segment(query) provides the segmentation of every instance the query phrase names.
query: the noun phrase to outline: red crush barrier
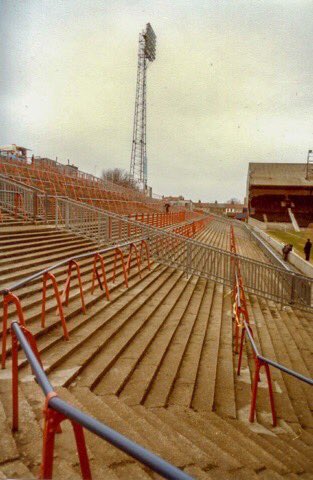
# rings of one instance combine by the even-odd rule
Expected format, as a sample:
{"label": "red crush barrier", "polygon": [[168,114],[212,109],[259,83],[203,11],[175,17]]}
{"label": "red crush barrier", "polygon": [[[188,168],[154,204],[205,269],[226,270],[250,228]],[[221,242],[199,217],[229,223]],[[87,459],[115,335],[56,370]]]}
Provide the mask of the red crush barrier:
{"label": "red crush barrier", "polygon": [[114,260],[114,264],[112,277],[112,281],[114,284],[115,280],[116,272],[117,261],[117,257],[119,257],[120,258],[123,271],[125,285],[127,289],[128,287],[128,279],[127,270],[125,266],[124,257],[123,253],[120,248],[116,247],[115,249]]}
{"label": "red crush barrier", "polygon": [[[94,257],[93,271],[92,276],[92,282],[91,293],[93,294],[95,287],[95,281],[97,277],[97,279],[101,290],[103,290],[103,286],[105,289],[106,295],[108,302],[110,299],[110,295],[107,283],[104,260],[103,261],[103,256],[98,253],[96,253]],[[98,261],[100,261],[101,270],[103,279],[102,282],[98,271],[97,265]]]}
{"label": "red crush barrier", "polygon": [[65,305],[68,306],[69,299],[69,295],[71,279],[72,271],[73,267],[75,267],[77,272],[78,284],[79,284],[80,294],[82,305],[82,309],[83,313],[86,313],[86,309],[84,300],[84,296],[81,277],[80,271],[80,267],[76,261],[72,259],[72,260],[69,261],[68,270],[68,275],[65,284],[64,289],[61,296],[61,301],[65,300]]}
{"label": "red crush barrier", "polygon": [[41,325],[43,329],[45,326],[45,316],[46,298],[47,284],[48,280],[51,280],[54,291],[61,322],[65,339],[69,341],[69,337],[64,316],[61,298],[55,276],[50,272],[45,272],[43,275],[43,289],[42,306]]}
{"label": "red crush barrier", "polygon": [[148,265],[148,269],[151,270],[150,261],[150,254],[148,245],[146,241],[147,240],[142,240],[140,248],[140,257],[142,260],[142,256],[143,246],[145,249],[146,254],[146,258]]}
{"label": "red crush barrier", "polygon": [[133,250],[135,251],[136,259],[137,266],[140,278],[142,278],[141,274],[141,270],[140,266],[141,264],[140,257],[138,253],[138,250],[135,244],[133,243],[131,243],[128,257],[126,264],[126,268],[127,274],[128,275],[130,270],[131,264],[131,259]]}
{"label": "red crush barrier", "polygon": [[[43,446],[42,455],[42,460],[39,478],[42,479],[52,479],[53,471],[53,462],[54,454],[55,436],[60,430],[60,426],[61,422],[68,419],[66,416],[48,407],[48,401],[52,398],[58,395],[55,391],[47,395],[45,402],[44,415]],[[83,480],[92,480],[87,450],[85,440],[83,428],[80,424],[70,420],[73,428],[80,465]]]}
{"label": "red crush barrier", "polygon": [[[235,236],[233,227],[231,224],[230,239],[230,250],[233,255],[232,260],[234,274],[233,297],[233,319],[235,322],[235,353],[238,353],[239,329],[242,329],[241,334],[239,355],[238,360],[237,375],[239,376],[241,372],[241,368],[244,342],[246,335],[246,327],[248,330],[253,340],[253,331],[249,323],[249,317],[247,305],[239,263],[237,256]],[[258,388],[258,384],[260,380],[260,369],[264,366],[267,379],[272,417],[272,423],[274,427],[277,425],[277,421],[271,377],[269,365],[255,352],[253,346],[253,355],[255,363],[255,369],[253,383],[249,419],[250,423],[254,422],[256,409],[256,404]],[[245,319],[242,323],[241,316]],[[235,273],[235,272],[237,272],[237,279]]]}
{"label": "red crush barrier", "polygon": [[256,358],[255,364],[256,368],[255,370],[253,383],[252,394],[250,409],[249,421],[252,423],[254,422],[256,407],[256,403],[258,387],[258,384],[260,380],[260,370],[262,366],[264,366],[266,375],[269,392],[271,410],[272,414],[272,424],[274,428],[277,424],[277,420],[274,399],[272,384],[270,370],[269,365],[265,362],[258,358]]}
{"label": "red crush barrier", "polygon": [[6,359],[6,346],[7,332],[8,310],[8,306],[11,302],[15,305],[18,317],[18,320],[21,325],[25,326],[25,321],[24,316],[19,298],[12,293],[8,292],[4,295],[3,304],[3,320],[2,343],[2,369],[6,368],[5,367]]}
{"label": "red crush barrier", "polygon": [[25,220],[27,219],[27,215],[25,211],[24,206],[23,196],[18,192],[17,191],[14,195],[14,215],[16,219],[17,217],[19,209],[20,210],[22,211],[24,219]]}

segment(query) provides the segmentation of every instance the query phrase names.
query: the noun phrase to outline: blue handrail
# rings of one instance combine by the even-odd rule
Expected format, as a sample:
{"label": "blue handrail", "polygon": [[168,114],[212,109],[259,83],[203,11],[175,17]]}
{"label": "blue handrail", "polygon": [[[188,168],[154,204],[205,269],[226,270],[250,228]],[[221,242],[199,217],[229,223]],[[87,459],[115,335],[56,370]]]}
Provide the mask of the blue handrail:
{"label": "blue handrail", "polygon": [[[181,470],[139,445],[92,417],[84,413],[63,400],[57,396],[48,399],[48,407],[64,415],[69,419],[74,421],[92,433],[105,440],[117,448],[151,469],[165,478],[171,480],[193,480],[193,478]],[[46,396],[54,390],[40,363],[33,352],[18,322],[14,321],[11,326],[31,366],[37,381]]]}

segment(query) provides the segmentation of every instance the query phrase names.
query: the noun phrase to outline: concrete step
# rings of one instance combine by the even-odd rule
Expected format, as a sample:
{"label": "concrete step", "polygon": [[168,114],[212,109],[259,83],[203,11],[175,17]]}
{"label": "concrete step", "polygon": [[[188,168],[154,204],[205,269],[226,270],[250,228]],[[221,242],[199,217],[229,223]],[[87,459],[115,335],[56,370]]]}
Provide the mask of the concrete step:
{"label": "concrete step", "polygon": [[[144,403],[147,407],[160,406],[166,406],[172,390],[189,343],[193,335],[197,317],[199,313],[206,289],[207,281],[200,278],[194,280],[194,290],[182,317],[169,344],[161,365],[160,365],[149,392],[145,399]],[[165,336],[169,332],[165,330]]]}
{"label": "concrete step", "polygon": [[139,413],[134,408],[130,407],[113,395],[107,395],[104,397],[100,397],[104,403],[110,407],[125,423],[130,424],[132,428],[140,434],[146,447],[164,459],[182,469],[187,464],[194,461],[194,458],[189,452],[186,458],[187,448],[183,449],[179,442],[175,444],[169,440],[167,436],[162,434],[159,428],[154,427]]}
{"label": "concrete step", "polygon": [[[253,316],[255,324],[254,333],[257,341],[260,346],[260,350],[264,356],[277,361],[276,353],[271,336],[268,330],[266,321],[264,317],[264,312],[266,316],[267,309],[262,307],[259,301],[258,297],[249,295],[250,302],[253,313]],[[271,369],[271,374],[273,382],[273,386],[275,395],[275,402],[277,417],[289,423],[298,423],[298,419],[292,403],[289,396],[287,387],[285,383],[285,379],[280,371],[276,369]],[[259,422],[262,421],[268,426],[270,426],[271,418],[270,413],[268,391],[264,372],[262,372],[261,377],[262,382],[260,386],[258,394],[258,404],[257,413]],[[254,362],[252,362],[252,374],[254,371]]]}
{"label": "concrete step", "polygon": [[[176,445],[186,456],[187,460],[191,454],[195,457],[194,458],[192,463],[203,468],[221,465],[225,465],[225,468],[234,469],[241,467],[241,463],[235,458],[215,443],[214,439],[212,440],[207,439],[199,444],[195,443],[190,435],[188,430],[179,429],[168,420],[167,415],[168,410],[163,408],[147,409],[140,405],[132,407],[135,411],[155,428],[164,434],[173,445]],[[202,439],[201,435],[199,435],[199,439]]]}
{"label": "concrete step", "polygon": [[191,407],[196,410],[212,410],[214,404],[215,388],[217,369],[217,365],[220,337],[222,314],[224,297],[223,296],[223,287],[217,284],[214,293],[213,301],[208,322],[208,325],[199,363],[196,382],[192,400]]}
{"label": "concrete step", "polygon": [[217,363],[216,384],[214,400],[213,406],[213,410],[221,416],[224,417],[236,418],[236,404],[235,395],[234,372],[234,362],[232,330],[232,315],[231,292],[230,288],[224,287],[223,294],[223,305],[221,321],[221,326],[220,339]]}
{"label": "concrete step", "polygon": [[[42,358],[44,362],[48,361],[50,366],[47,371],[51,371],[53,363],[50,356],[56,355],[61,357],[63,354],[68,355],[77,348],[80,342],[84,342],[88,339],[88,335],[98,331],[96,325],[100,326],[106,317],[99,317],[97,325],[94,319],[97,314],[101,314],[103,311],[107,312],[107,308],[111,309],[117,307],[119,298],[126,294],[124,298],[125,301],[129,300],[130,296],[134,294],[138,288],[138,283],[143,282],[149,275],[151,271],[145,270],[142,273],[142,279],[140,279],[137,273],[129,277],[130,287],[126,292],[122,276],[117,277],[117,282],[111,290],[111,301],[107,302],[105,292],[95,295],[90,294],[85,296],[85,300],[87,311],[86,315],[81,315],[81,306],[80,299],[76,299],[65,311],[65,317],[70,338],[70,342],[64,342],[63,334],[59,327],[60,320],[57,316],[51,321],[47,315],[47,326],[43,330],[39,325],[37,331],[32,325],[31,329],[37,340],[37,345]],[[25,363],[22,359],[20,365],[21,369]],[[109,312],[107,318],[111,318]],[[151,282],[154,277],[150,277]],[[137,297],[140,292],[137,291]],[[157,266],[154,270],[158,270]]]}
{"label": "concrete step", "polygon": [[[300,354],[296,355],[296,350],[291,351],[293,343],[288,342],[288,351],[283,339],[283,325],[276,326],[279,322],[277,307],[271,310],[267,301],[262,299],[258,299],[263,313],[263,317],[265,322],[274,347],[277,361],[282,364],[301,371],[303,365]],[[304,385],[296,379],[284,373],[282,374],[288,393],[289,397],[299,422],[303,427],[312,428],[313,426],[313,420],[312,413],[308,404],[306,394],[306,392],[312,404],[312,392],[302,386]]]}
{"label": "concrete step", "polygon": [[[151,388],[151,385],[162,363],[168,347],[191,298],[194,286],[191,282],[185,282],[180,276],[178,282],[167,292],[163,299],[157,299],[157,303],[153,309],[153,317],[147,317],[146,328],[142,335],[138,336],[135,343],[129,347],[130,358],[135,355],[138,348],[142,348],[142,352],[131,375],[119,390],[119,394],[122,399],[129,404],[138,404],[144,402]],[[124,357],[124,362],[127,362],[128,351]],[[146,313],[141,312],[140,317],[145,318]],[[101,393],[101,389],[97,389],[97,393]]]}

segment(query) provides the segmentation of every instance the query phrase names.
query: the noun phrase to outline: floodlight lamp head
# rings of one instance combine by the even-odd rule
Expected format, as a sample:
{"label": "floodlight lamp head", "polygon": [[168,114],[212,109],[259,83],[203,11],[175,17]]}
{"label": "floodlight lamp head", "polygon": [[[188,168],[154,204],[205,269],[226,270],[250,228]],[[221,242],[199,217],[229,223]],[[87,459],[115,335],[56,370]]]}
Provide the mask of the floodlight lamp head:
{"label": "floodlight lamp head", "polygon": [[148,24],[147,22],[145,31],[143,32],[143,36],[145,43],[145,47],[144,51],[145,53],[145,57],[151,62],[155,60],[156,54],[156,36],[149,22]]}

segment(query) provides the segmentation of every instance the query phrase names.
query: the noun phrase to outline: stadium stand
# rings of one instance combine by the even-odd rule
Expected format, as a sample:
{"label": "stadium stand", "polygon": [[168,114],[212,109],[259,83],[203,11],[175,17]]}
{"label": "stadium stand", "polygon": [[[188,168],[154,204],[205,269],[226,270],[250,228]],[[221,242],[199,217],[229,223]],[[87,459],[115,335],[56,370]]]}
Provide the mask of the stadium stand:
{"label": "stadium stand", "polygon": [[[242,223],[201,214],[188,218],[177,217],[175,222],[165,215],[158,223],[151,221],[155,212],[122,210],[120,201],[117,210],[108,211],[66,192],[66,198],[59,195],[49,212],[51,224],[33,203],[43,185],[33,183],[25,190],[23,178],[7,171],[2,173],[3,211],[0,233],[0,288],[3,295],[2,364],[0,375],[0,407],[1,423],[0,478],[18,478],[51,477],[53,463],[53,479],[81,478],[80,466],[85,478],[92,478],[125,479],[133,478],[150,479],[162,474],[166,478],[229,479],[233,480],[308,479],[313,476],[312,361],[312,280],[274,267]],[[52,445],[58,422],[73,415],[84,428],[87,450],[78,430],[79,458],[70,422],[64,422]],[[259,357],[255,355],[254,345],[262,359],[271,361],[271,383],[267,383],[264,372],[257,373]],[[272,385],[274,404],[270,404],[268,385]],[[163,458],[170,466],[151,456],[151,451]],[[252,423],[251,412],[253,398],[257,400]],[[24,345],[32,345],[36,344],[32,356]],[[241,363],[239,375],[237,349],[239,342]],[[42,417],[49,421],[42,432]],[[129,441],[116,437],[116,432],[123,434]],[[291,370],[308,381],[290,375]],[[274,410],[277,425],[272,427]],[[102,423],[92,424],[91,416]],[[250,396],[253,383],[256,396]],[[149,452],[142,452],[138,446],[144,446]],[[253,329],[253,343],[248,339]],[[18,192],[23,200],[15,200]],[[17,339],[20,347],[17,360]],[[43,292],[45,281],[49,288]]]}
{"label": "stadium stand", "polygon": [[290,219],[287,208],[291,208],[300,227],[308,227],[313,221],[313,177],[307,177],[307,164],[285,163],[249,163],[247,186],[247,194],[249,213],[251,217],[263,222],[265,214],[268,222],[290,223]]}
{"label": "stadium stand", "polygon": [[[163,202],[146,196],[137,190],[123,187],[108,180],[103,180],[90,174],[86,174],[77,169],[73,170],[68,165],[64,165],[53,161],[47,162],[37,162],[29,163],[28,159],[19,160],[6,157],[0,155],[0,173],[23,184],[38,189],[38,191],[47,195],[46,201],[52,202],[55,195],[63,196],[92,205],[96,207],[122,214],[124,215],[138,213],[155,213],[164,211],[164,206]],[[186,211],[185,207],[173,206],[171,210],[174,212],[182,211]]]}

